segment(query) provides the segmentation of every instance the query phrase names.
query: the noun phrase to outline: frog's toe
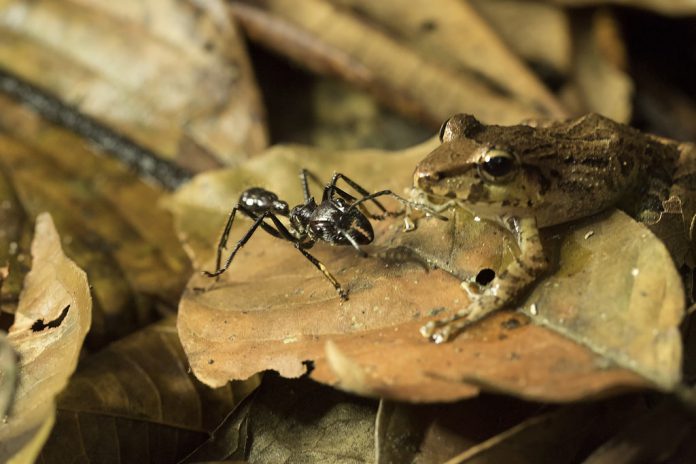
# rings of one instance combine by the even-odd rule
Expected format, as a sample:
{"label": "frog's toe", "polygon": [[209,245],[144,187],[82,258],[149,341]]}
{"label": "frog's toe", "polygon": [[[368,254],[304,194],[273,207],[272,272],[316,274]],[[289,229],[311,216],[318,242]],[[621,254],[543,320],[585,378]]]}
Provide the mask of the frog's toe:
{"label": "frog's toe", "polygon": [[420,328],[420,332],[423,337],[428,338],[430,339],[435,330],[437,326],[436,322],[434,321],[430,321],[424,325]]}
{"label": "frog's toe", "polygon": [[436,331],[429,337],[432,342],[436,344],[440,344],[449,341],[451,334],[451,326],[448,325]]}

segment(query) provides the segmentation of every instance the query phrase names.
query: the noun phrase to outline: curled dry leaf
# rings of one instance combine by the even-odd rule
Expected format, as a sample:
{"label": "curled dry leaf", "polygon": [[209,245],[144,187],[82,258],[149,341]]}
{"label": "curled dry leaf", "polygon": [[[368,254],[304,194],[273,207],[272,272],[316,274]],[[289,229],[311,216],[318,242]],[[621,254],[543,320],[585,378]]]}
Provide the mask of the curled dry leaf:
{"label": "curled dry leaf", "polygon": [[21,105],[0,96],[0,195],[2,219],[0,245],[7,244],[7,248],[0,249],[0,260],[5,255],[10,267],[10,274],[3,288],[3,303],[16,301],[21,279],[29,266],[28,245],[33,219],[40,211],[50,210],[63,238],[63,244],[68,255],[84,268],[90,277],[95,300],[93,326],[89,336],[90,346],[96,347],[148,323],[154,318],[154,302],[161,302],[173,306],[178,299],[190,270],[188,261],[174,233],[171,217],[156,204],[164,191],[141,180],[130,170],[114,160],[101,156],[100,152],[81,138],[46,122]]}
{"label": "curled dry leaf", "polygon": [[45,213],[37,217],[35,238],[32,244],[33,267],[26,278],[15,317],[15,321],[9,332],[8,340],[19,356],[17,392],[10,414],[0,425],[0,461],[6,462],[12,457],[22,462],[33,462],[49,432],[55,416],[54,397],[63,390],[76,367],[82,345],[91,321],[91,300],[86,274],[63,254],[58,234],[49,215]]}
{"label": "curled dry leaf", "polygon": [[[458,279],[440,270],[424,270],[423,261],[441,262],[457,268],[459,276],[471,277],[482,267],[500,268],[506,259],[504,234],[491,233],[494,226],[456,219],[445,224],[432,219],[421,220],[420,236],[402,233],[399,220],[386,221],[377,227],[378,244],[368,248],[371,258],[362,259],[351,249],[318,245],[312,251],[350,292],[350,300],[341,304],[329,282],[288,243],[260,232],[253,237],[218,283],[199,274],[192,278],[179,306],[178,331],[196,377],[210,385],[222,385],[230,379],[241,379],[270,368],[292,378],[305,373],[309,361],[311,378],[367,394],[412,401],[441,401],[473,396],[482,388],[548,401],[570,401],[626,387],[644,387],[652,383],[668,388],[679,380],[680,342],[677,328],[684,304],[680,281],[666,249],[651,233],[621,213],[614,213],[561,231],[559,270],[544,281],[523,305],[531,316],[548,325],[553,331],[530,323],[525,315],[504,310],[444,345],[429,344],[417,331],[424,319],[461,308],[467,301]],[[296,172],[305,166],[327,180],[332,170],[344,172],[373,191],[389,187],[398,192],[409,183],[414,163],[434,146],[432,141],[397,154],[370,150],[348,153],[318,153],[308,149],[279,146],[236,170],[214,172],[199,176],[177,193],[170,205],[176,216],[177,226],[199,269],[208,269],[226,213],[243,189],[256,185],[267,186],[294,205],[302,200]],[[412,250],[417,259],[391,260],[389,252],[398,247]],[[251,223],[239,218],[229,243],[237,241]],[[442,245],[409,248],[409,241],[430,242]],[[583,240],[590,227],[595,233],[590,240]],[[540,314],[529,308],[534,301]]]}
{"label": "curled dry leaf", "polygon": [[193,378],[176,333],[174,318],[168,318],[113,343],[99,352],[83,360],[64,391],[58,398],[56,424],[40,456],[43,462],[102,462],[104,455],[119,457],[117,462],[130,463],[137,462],[166,463],[177,462],[201,444],[233,408],[258,385],[258,378],[254,377],[244,382],[233,382],[217,389],[211,389]]}
{"label": "curled dry leaf", "polygon": [[21,78],[49,91],[87,115],[123,134],[160,156],[194,170],[200,170],[222,164],[232,164],[265,147],[266,139],[259,94],[254,81],[249,61],[238,34],[221,1],[189,2],[162,0],[144,3],[132,0],[115,3],[102,0],[84,0],[53,3],[10,0],[0,3],[0,65]]}
{"label": "curled dry leaf", "polygon": [[[371,92],[377,98],[404,114],[418,118],[434,127],[453,114],[464,111],[477,114],[484,122],[509,123],[536,116],[562,116],[564,110],[523,65],[505,48],[497,37],[465,2],[442,0],[406,9],[396,2],[373,2],[346,0],[339,2],[373,17],[366,22],[354,11],[338,6],[327,0],[307,0],[300,2],[288,0],[271,0],[263,2],[234,1],[230,3],[231,11],[250,37],[321,74],[339,76]],[[460,38],[453,39],[463,30],[470,31],[473,44],[462,47]],[[489,52],[496,57],[490,61],[482,61],[481,56]],[[402,38],[416,33],[418,38],[410,41]],[[433,20],[422,23],[422,13]]]}

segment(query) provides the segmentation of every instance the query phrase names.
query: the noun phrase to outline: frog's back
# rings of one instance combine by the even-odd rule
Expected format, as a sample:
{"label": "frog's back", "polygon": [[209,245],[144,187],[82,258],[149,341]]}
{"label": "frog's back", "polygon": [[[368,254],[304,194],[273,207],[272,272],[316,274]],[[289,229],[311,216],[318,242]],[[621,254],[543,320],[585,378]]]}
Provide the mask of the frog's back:
{"label": "frog's back", "polygon": [[539,201],[535,206],[535,214],[540,226],[557,224],[593,214],[620,203],[627,205],[635,204],[638,196],[652,194],[647,187],[646,178],[652,178],[653,182],[669,188],[679,153],[671,147],[661,144],[652,137],[632,128],[596,114],[589,114],[578,119],[551,123],[537,127],[523,125],[510,127],[486,126],[479,136],[479,142],[495,144],[501,148],[514,151],[519,156],[523,170],[538,178],[541,188]]}

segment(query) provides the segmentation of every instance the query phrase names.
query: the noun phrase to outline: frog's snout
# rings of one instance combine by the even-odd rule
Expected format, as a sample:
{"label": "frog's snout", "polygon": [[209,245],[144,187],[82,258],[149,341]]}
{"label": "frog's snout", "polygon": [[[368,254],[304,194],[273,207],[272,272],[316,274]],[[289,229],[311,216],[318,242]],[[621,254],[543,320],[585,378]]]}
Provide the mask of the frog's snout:
{"label": "frog's snout", "polygon": [[439,173],[435,171],[425,170],[421,169],[417,169],[414,173],[413,186],[425,192],[430,193],[432,190],[432,186],[438,182],[441,177]]}

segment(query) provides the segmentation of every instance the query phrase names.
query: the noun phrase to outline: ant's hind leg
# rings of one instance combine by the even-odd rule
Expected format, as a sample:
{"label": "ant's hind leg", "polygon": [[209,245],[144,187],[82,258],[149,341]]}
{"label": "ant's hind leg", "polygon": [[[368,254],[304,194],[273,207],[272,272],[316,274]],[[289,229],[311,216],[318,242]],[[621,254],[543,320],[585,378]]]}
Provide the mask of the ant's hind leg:
{"label": "ant's hind leg", "polygon": [[239,203],[230,211],[225,227],[218,242],[216,258],[216,264],[215,266],[216,272],[220,269],[223,249],[225,249],[234,220],[236,213],[239,208]]}
{"label": "ant's hind leg", "polygon": [[[255,222],[237,243],[222,268],[218,262],[217,269],[213,272],[205,271],[202,273],[208,277],[216,277],[227,271],[239,249],[245,245],[254,233],[260,226],[272,235],[278,237],[278,233],[269,226],[263,223],[264,219],[267,217],[275,218],[271,212],[266,212],[255,218]],[[219,242],[224,245],[218,248],[218,261],[220,260],[221,249],[223,248],[229,235],[234,214],[230,215],[231,220],[228,220],[228,226],[226,226],[223,236],[226,240]]]}
{"label": "ant's hind leg", "polygon": [[295,242],[295,246],[315,267],[321,271],[324,275],[332,284],[339,295],[340,299],[344,301],[348,299],[348,295],[346,291],[342,288],[340,284],[334,276],[330,272],[325,266],[325,265],[304,249],[301,246],[299,242]]}
{"label": "ant's hind leg", "polygon": [[303,254],[317,269],[321,271],[334,287],[342,300],[347,300],[348,296],[346,291],[344,291],[337,279],[333,276],[323,263],[322,263],[302,247],[302,245],[298,239],[294,237],[278,218],[273,215],[269,215],[269,219],[273,222],[281,236],[294,244],[295,248]]}

